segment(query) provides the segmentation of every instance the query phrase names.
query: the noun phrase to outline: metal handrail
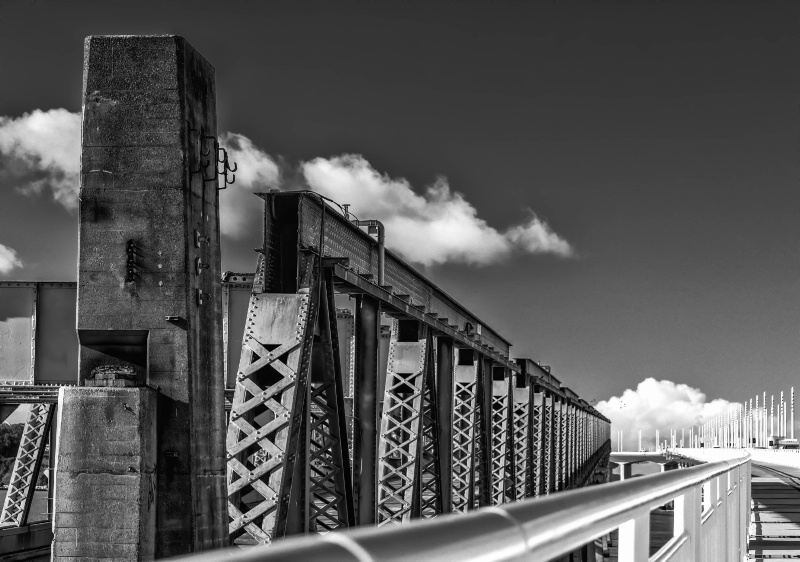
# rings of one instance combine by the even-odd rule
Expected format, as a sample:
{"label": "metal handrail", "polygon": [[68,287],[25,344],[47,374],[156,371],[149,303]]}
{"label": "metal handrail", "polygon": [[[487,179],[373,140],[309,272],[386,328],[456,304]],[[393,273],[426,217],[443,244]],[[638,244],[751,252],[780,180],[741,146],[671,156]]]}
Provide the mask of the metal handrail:
{"label": "metal handrail", "polygon": [[[746,456],[603,485],[562,492],[549,496],[476,511],[461,515],[449,515],[396,527],[364,528],[318,536],[285,539],[271,546],[243,551],[213,552],[186,558],[198,562],[224,559],[239,562],[251,562],[337,560],[354,562],[431,560],[460,562],[520,560],[546,561],[567,554],[619,528],[619,562],[630,562],[678,560],[682,561],[729,562],[747,556],[747,532],[750,498],[750,459]],[[675,502],[675,530],[673,538],[653,556],[649,556],[649,511],[671,501]]]}

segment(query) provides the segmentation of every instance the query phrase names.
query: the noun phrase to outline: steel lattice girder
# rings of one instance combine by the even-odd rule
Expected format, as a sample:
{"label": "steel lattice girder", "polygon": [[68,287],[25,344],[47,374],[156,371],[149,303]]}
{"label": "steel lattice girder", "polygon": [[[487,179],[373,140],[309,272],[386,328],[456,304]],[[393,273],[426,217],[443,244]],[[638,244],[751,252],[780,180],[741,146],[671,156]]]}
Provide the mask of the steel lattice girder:
{"label": "steel lattice girder", "polygon": [[512,449],[512,456],[511,463],[514,473],[514,483],[512,501],[520,500],[530,495],[532,473],[529,461],[531,457],[531,435],[532,425],[530,421],[530,392],[528,387],[519,388],[515,387],[512,390],[512,433],[511,437]]}
{"label": "steel lattice girder", "polygon": [[330,280],[317,279],[307,292],[299,294],[266,294],[258,278],[264,267],[261,258],[249,307],[240,363],[228,430],[228,482],[230,531],[234,538],[243,532],[250,536],[246,542],[266,543],[286,535],[311,531],[323,532],[353,525],[354,521],[346,433],[344,428],[341,371],[338,361],[338,350]]}
{"label": "steel lattice girder", "polygon": [[[492,505],[499,505],[505,502],[506,496],[506,486],[508,473],[507,458],[507,452],[509,424],[509,379],[505,377],[505,370],[501,367],[494,367],[491,391],[491,420],[489,426],[489,430],[491,434],[491,501]],[[493,377],[497,375],[497,380]]]}
{"label": "steel lattice girder", "polygon": [[[368,388],[376,365],[366,364],[359,353],[374,353],[380,311],[394,318],[379,439],[367,431],[358,440],[354,426],[352,478],[359,490],[358,522],[383,524],[436,515],[450,510],[459,511],[562,488],[575,477],[577,421],[563,409],[572,404],[553,376],[541,375],[547,393],[537,411],[531,400],[533,383],[541,378],[526,371],[521,362],[511,363],[503,354],[508,345],[484,326],[471,324],[469,313],[401,262],[387,263],[387,281],[395,286],[378,286],[373,280],[374,240],[350,224],[311,196],[267,198],[274,206],[267,215],[265,243],[253,288],[229,431],[229,469],[232,533],[248,535],[252,542],[265,542],[291,533],[330,530],[352,525],[354,496],[349,472],[341,395],[342,375],[334,328],[333,289],[356,297],[359,308],[368,302],[368,331],[356,329],[355,373]],[[508,373],[523,373],[529,386],[528,402],[512,403]],[[506,370],[500,400],[493,400],[492,367]],[[366,421],[378,418],[374,398],[353,410]],[[463,351],[471,353],[467,366],[451,359]],[[371,469],[369,449],[377,445],[378,457]],[[449,363],[433,352],[435,348],[450,356]],[[280,326],[294,328],[278,334]],[[536,484],[531,472],[536,465]]]}
{"label": "steel lattice girder", "polygon": [[[411,518],[419,471],[421,434],[423,429],[423,396],[426,392],[425,385],[429,382],[428,371],[432,366],[430,354],[432,339],[427,327],[414,321],[396,321],[393,326],[388,359],[379,449],[379,468],[377,524],[400,523]],[[415,332],[414,336],[408,337],[406,332]]]}
{"label": "steel lattice girder", "polygon": [[475,484],[475,436],[477,409],[477,390],[480,361],[474,359],[471,351],[465,355],[464,365],[461,360],[457,361],[453,382],[453,395],[454,399],[453,418],[452,510],[458,512],[465,512],[471,509],[473,491]]}
{"label": "steel lattice girder", "polygon": [[531,407],[531,468],[532,476],[531,483],[532,489],[527,495],[537,497],[546,493],[546,455],[545,451],[546,447],[544,393],[534,391]]}
{"label": "steel lattice girder", "polygon": [[53,413],[55,405],[48,404],[32,404],[24,428],[8,487],[2,512],[0,516],[0,525],[24,526],[27,521],[36,484],[38,479]]}
{"label": "steel lattice girder", "polygon": [[372,238],[323,201],[319,195],[306,192],[283,192],[279,193],[258,194],[266,200],[264,251],[269,272],[265,280],[267,291],[288,293],[296,290],[299,255],[303,250],[310,249],[326,258],[340,260],[334,271],[336,276],[351,285],[357,285],[360,292],[377,298],[395,310],[416,318],[438,332],[453,338],[457,344],[472,347],[498,364],[503,364],[518,373],[519,367],[508,359],[509,342],[414,269],[390,251],[385,251],[385,284],[383,288],[368,280],[378,278],[378,246]]}

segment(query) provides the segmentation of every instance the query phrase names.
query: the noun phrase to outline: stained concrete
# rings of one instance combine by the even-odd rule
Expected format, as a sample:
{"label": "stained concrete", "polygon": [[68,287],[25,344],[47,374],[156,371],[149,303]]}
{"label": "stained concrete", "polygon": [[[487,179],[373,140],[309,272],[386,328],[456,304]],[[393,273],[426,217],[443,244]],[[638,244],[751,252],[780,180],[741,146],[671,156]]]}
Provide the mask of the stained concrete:
{"label": "stained concrete", "polygon": [[[223,546],[228,543],[225,475],[223,366],[218,197],[215,165],[201,155],[209,150],[213,159],[216,134],[214,68],[183,39],[176,36],[90,36],[85,42],[77,328],[81,339],[79,379],[83,385],[97,365],[137,361],[138,383],[156,391],[156,432],[154,557],[163,557]],[[102,450],[119,440],[117,434],[92,426],[81,435]],[[125,330],[146,331],[146,346],[134,347],[118,344]],[[87,506],[74,528],[90,531],[98,522]],[[106,547],[89,541],[81,556],[105,557]],[[56,512],[70,513],[65,497],[56,496]],[[142,555],[126,551],[121,557],[132,561]],[[110,457],[104,457],[108,470],[116,468]],[[178,323],[166,321],[167,316],[180,318]],[[196,245],[197,232],[205,241]],[[76,389],[76,396],[89,389]],[[87,344],[91,332],[94,344]],[[133,244],[133,260],[128,245]]]}
{"label": "stained concrete", "polygon": [[151,560],[155,554],[156,507],[157,393],[149,388],[127,388],[123,389],[62,387],[59,392],[58,423],[60,430],[57,445],[53,555],[53,560],[69,560],[75,557],[107,557],[134,560]]}

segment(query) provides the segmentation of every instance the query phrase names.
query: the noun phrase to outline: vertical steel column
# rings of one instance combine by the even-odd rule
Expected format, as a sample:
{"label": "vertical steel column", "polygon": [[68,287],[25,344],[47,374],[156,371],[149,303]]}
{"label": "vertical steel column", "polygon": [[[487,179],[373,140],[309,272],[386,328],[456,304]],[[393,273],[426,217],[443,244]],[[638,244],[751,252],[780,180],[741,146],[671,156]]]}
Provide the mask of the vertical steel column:
{"label": "vertical steel column", "polygon": [[532,445],[531,450],[532,488],[528,495],[537,497],[547,493],[546,447],[549,442],[546,437],[545,418],[546,413],[545,402],[546,398],[542,389],[537,385],[531,384],[531,391],[532,396],[531,405],[531,441]]}
{"label": "vertical steel column", "polygon": [[571,483],[569,481],[571,464],[570,460],[572,445],[571,441],[572,433],[572,421],[570,418],[570,400],[565,397],[562,409],[563,417],[564,448],[563,453],[564,460],[563,464],[562,489],[567,489]]}
{"label": "vertical steel column", "polygon": [[353,388],[354,408],[353,433],[353,473],[354,505],[356,520],[359,525],[369,525],[376,523],[377,495],[377,465],[378,431],[380,420],[378,405],[379,349],[380,327],[380,306],[378,301],[367,296],[358,296],[356,300],[355,323],[355,347]]}
{"label": "vertical steel column", "polygon": [[307,430],[306,439],[311,444],[308,450],[307,481],[308,497],[307,532],[325,532],[353,526],[355,522],[352,487],[343,386],[344,377],[340,360],[338,330],[331,269],[323,269],[324,281],[320,290],[320,306],[312,351],[312,359],[307,399]]}
{"label": "vertical steel column", "polygon": [[[18,527],[26,525],[30,511],[36,484],[39,475],[54,408],[53,404],[32,404],[24,427],[0,518],[0,525],[8,525]],[[55,447],[52,447],[54,459]]]}
{"label": "vertical steel column", "polygon": [[452,458],[452,510],[456,512],[464,512],[472,508],[475,473],[475,433],[477,413],[477,395],[478,375],[480,371],[480,363],[471,349],[457,349],[458,359],[454,369],[453,386],[453,420],[452,433],[453,437]]}
{"label": "vertical steel column", "polygon": [[455,407],[454,398],[454,373],[455,369],[454,344],[453,339],[440,335],[436,340],[436,377],[439,419],[439,470],[441,478],[442,492],[442,513],[449,513],[453,511],[453,497],[454,489],[453,482],[454,468],[453,452],[455,445],[453,428]]}
{"label": "vertical steel column", "polygon": [[575,481],[576,467],[576,453],[577,449],[576,444],[576,420],[576,410],[573,400],[567,401],[568,423],[568,446],[567,450],[568,466],[566,475],[567,487],[570,488],[576,487]]}
{"label": "vertical steel column", "polygon": [[489,428],[491,443],[491,505],[499,505],[505,502],[507,471],[507,450],[509,419],[509,380],[505,366],[492,366],[491,404],[491,421]]}
{"label": "vertical steel column", "polygon": [[514,482],[513,493],[511,497],[512,501],[518,501],[524,499],[531,487],[532,474],[529,460],[531,456],[530,452],[531,438],[530,405],[530,390],[526,374],[521,374],[514,377],[514,384],[511,391],[513,424],[512,437],[512,458],[511,463],[514,476]]}
{"label": "vertical steel column", "polygon": [[557,396],[554,405],[555,422],[556,446],[557,447],[555,460],[556,476],[555,484],[557,492],[564,489],[565,457],[565,427],[564,402],[565,398],[561,396]]}
{"label": "vertical steel column", "polygon": [[479,508],[491,505],[491,495],[493,487],[492,478],[492,454],[491,431],[492,399],[492,362],[490,358],[481,356],[479,361],[482,365],[479,373],[478,396],[478,430],[476,436],[476,460],[475,464],[476,470],[474,507]]}
{"label": "vertical steel column", "polygon": [[263,293],[263,259],[260,255],[248,312],[227,437],[228,461],[229,529],[234,538],[243,531],[249,535],[248,542],[266,543],[290,534],[329,530],[352,526],[354,522],[351,485],[334,304],[330,279],[313,281],[310,288],[298,294]]}
{"label": "vertical steel column", "polygon": [[585,482],[585,466],[589,456],[586,454],[587,446],[587,439],[588,435],[587,428],[587,412],[581,407],[578,411],[579,423],[578,427],[579,431],[579,441],[580,445],[578,463],[578,468],[579,474],[582,480],[579,482],[579,486],[583,486]]}
{"label": "vertical steel column", "polygon": [[545,418],[544,433],[546,437],[545,454],[545,493],[549,494],[557,490],[558,438],[557,408],[555,395],[550,391],[546,391],[544,395],[544,402]]}
{"label": "vertical steel column", "polygon": [[419,442],[423,428],[422,402],[429,365],[429,352],[432,341],[427,327],[415,320],[395,320],[392,330],[387,368],[379,452],[378,526],[406,521],[414,515],[412,503],[418,487]]}
{"label": "vertical steel column", "polygon": [[[443,493],[440,435],[439,407],[437,376],[435,365],[433,338],[428,330],[427,354],[422,397],[422,427],[421,436],[418,441],[417,474],[415,478],[414,495],[412,499],[412,517],[432,518],[443,513]],[[448,449],[451,445],[449,440],[445,445]]]}

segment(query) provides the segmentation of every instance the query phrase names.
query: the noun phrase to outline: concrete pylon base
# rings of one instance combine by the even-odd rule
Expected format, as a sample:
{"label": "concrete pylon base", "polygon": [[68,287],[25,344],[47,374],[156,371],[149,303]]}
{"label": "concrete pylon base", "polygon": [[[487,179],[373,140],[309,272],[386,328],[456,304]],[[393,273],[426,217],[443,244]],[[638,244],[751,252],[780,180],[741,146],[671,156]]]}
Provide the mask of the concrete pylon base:
{"label": "concrete pylon base", "polygon": [[58,411],[59,432],[56,453],[56,471],[54,537],[52,551],[53,561],[81,559],[152,560],[155,554],[156,516],[157,392],[148,388],[104,388],[62,387],[59,394]]}

